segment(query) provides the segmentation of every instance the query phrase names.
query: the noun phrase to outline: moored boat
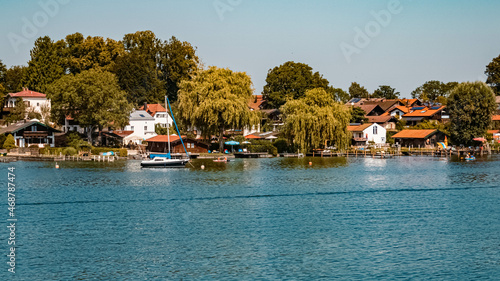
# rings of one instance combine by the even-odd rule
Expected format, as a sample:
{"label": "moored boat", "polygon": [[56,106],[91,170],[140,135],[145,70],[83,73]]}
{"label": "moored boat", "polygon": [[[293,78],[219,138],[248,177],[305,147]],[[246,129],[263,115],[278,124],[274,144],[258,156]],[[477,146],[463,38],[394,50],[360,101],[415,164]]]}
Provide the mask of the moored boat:
{"label": "moored boat", "polygon": [[183,168],[189,161],[189,159],[169,159],[165,157],[154,157],[153,159],[149,160],[145,160],[141,162],[141,166],[144,167],[164,167],[179,168]]}

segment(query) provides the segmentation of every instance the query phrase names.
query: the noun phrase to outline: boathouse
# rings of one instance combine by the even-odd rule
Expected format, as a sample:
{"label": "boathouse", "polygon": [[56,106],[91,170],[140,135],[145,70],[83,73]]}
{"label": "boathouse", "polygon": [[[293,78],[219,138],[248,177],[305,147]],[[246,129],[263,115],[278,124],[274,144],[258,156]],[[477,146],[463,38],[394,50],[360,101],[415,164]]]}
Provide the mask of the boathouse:
{"label": "boathouse", "polygon": [[436,146],[438,142],[444,142],[446,137],[444,133],[438,130],[429,129],[427,130],[403,130],[392,136],[396,140],[394,141],[404,147],[419,147],[423,148],[425,147],[430,148]]}
{"label": "boathouse", "polygon": [[[157,136],[147,139],[147,149],[149,152],[166,153],[168,152],[168,135],[157,135]],[[182,136],[182,140],[186,148],[187,152],[192,153],[208,153],[209,144],[202,141],[198,139],[191,138],[186,136]],[[185,153],[183,146],[178,135],[170,135],[170,149],[171,153]]]}

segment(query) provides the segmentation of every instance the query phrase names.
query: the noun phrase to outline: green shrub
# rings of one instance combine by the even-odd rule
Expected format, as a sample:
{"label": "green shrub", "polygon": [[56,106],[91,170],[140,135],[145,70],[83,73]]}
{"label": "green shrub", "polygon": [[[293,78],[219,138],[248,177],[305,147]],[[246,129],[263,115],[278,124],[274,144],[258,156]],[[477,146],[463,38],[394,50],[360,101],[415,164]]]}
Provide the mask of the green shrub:
{"label": "green shrub", "polygon": [[291,151],[290,146],[289,148],[288,142],[284,139],[278,139],[272,143],[277,148],[277,152],[280,153]]}
{"label": "green shrub", "polygon": [[118,155],[121,157],[127,157],[128,155],[128,150],[124,148],[120,149],[119,150]]}
{"label": "green shrub", "polygon": [[100,153],[108,152],[113,151],[115,154],[118,153],[119,149],[118,148],[100,147],[94,147],[91,149],[91,153],[94,155],[100,155]]}
{"label": "green shrub", "polygon": [[6,136],[4,134],[0,134],[0,148],[3,148],[4,143],[6,139]]}
{"label": "green shrub", "polygon": [[63,155],[69,156],[73,156],[77,154],[77,150],[75,148],[71,147],[67,147],[62,151]]}
{"label": "green shrub", "polygon": [[6,138],[5,143],[4,141],[3,148],[10,150],[8,149],[12,149],[16,147],[14,138],[10,133]]}

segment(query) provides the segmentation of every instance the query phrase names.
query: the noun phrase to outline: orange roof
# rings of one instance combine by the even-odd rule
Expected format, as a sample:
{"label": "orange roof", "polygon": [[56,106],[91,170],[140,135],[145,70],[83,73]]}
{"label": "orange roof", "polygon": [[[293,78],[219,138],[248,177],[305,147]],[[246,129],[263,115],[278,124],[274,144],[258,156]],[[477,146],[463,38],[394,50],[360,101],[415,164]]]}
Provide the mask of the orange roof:
{"label": "orange roof", "polygon": [[377,116],[366,116],[366,117],[370,123],[385,123],[389,121],[394,118],[394,117],[387,115],[383,114],[385,115]]}
{"label": "orange roof", "polygon": [[430,130],[403,130],[392,136],[392,138],[411,138],[424,139],[430,135],[437,131],[438,130],[432,129],[428,129]]}
{"label": "orange roof", "polygon": [[500,121],[500,115],[493,115],[492,117],[492,121]]}
{"label": "orange roof", "polygon": [[124,131],[120,130],[116,130],[112,132],[121,137],[125,137],[130,135],[134,133],[134,131],[128,131],[122,130]]}
{"label": "orange roof", "polygon": [[263,96],[261,95],[254,95],[249,99],[248,104],[248,106],[253,110],[260,110],[260,107],[264,101]]}
{"label": "orange roof", "polygon": [[[150,138],[145,141],[149,142],[168,142],[168,135],[157,135],[157,136]],[[175,135],[170,135],[170,142],[173,142],[179,140],[179,136]],[[186,136],[182,136],[183,140]]]}
{"label": "orange roof", "polygon": [[490,134],[496,134],[500,133],[500,130],[488,130],[487,132]]}
{"label": "orange roof", "polygon": [[364,130],[372,125],[372,123],[366,123],[366,124],[350,126],[347,126],[347,130],[353,132],[360,132],[364,131]]}
{"label": "orange roof", "polygon": [[404,98],[406,99],[399,99],[401,100],[399,101],[405,105],[411,106],[419,100],[417,99],[408,99]]}
{"label": "orange roof", "polygon": [[438,108],[440,109],[431,109],[427,107],[423,108],[425,109],[415,110],[413,112],[405,113],[404,117],[428,117],[432,116],[437,113],[443,110],[446,106],[442,106]]}
{"label": "orange roof", "polygon": [[45,94],[29,90],[27,88],[23,88],[23,91],[15,93],[9,93],[8,95],[12,97],[22,97],[20,98],[27,97],[33,97],[46,98],[46,96]]}
{"label": "orange roof", "polygon": [[[167,110],[160,104],[147,104],[147,106],[146,110],[150,115],[154,117],[154,115],[158,112],[167,112]],[[139,109],[144,110],[144,106],[143,106]]]}
{"label": "orange roof", "polygon": [[244,137],[247,139],[262,139],[262,137],[253,135],[254,134],[251,134]]}

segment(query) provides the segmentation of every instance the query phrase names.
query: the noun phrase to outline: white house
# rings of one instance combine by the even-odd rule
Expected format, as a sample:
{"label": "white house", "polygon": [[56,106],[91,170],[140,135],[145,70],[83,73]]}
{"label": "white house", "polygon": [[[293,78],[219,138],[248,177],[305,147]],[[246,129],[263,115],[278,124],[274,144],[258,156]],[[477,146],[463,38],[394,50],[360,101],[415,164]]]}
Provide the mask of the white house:
{"label": "white house", "polygon": [[4,107],[9,111],[16,106],[18,99],[21,98],[27,107],[27,112],[32,111],[42,114],[42,108],[46,108],[50,110],[51,104],[50,99],[47,99],[45,94],[29,90],[27,88],[23,88],[21,92],[7,94]]}
{"label": "white house", "polygon": [[153,117],[144,110],[134,110],[130,115],[129,121],[129,125],[125,126],[124,131],[134,131],[133,135],[141,138],[144,140],[156,136],[155,129],[155,118]]}
{"label": "white house", "polygon": [[353,136],[354,144],[357,145],[365,145],[372,141],[376,144],[386,144],[386,129],[382,126],[376,123],[367,123],[365,124],[348,126],[348,130],[352,132]]}
{"label": "white house", "polygon": [[144,110],[150,114],[155,120],[155,125],[158,124],[162,127],[166,128],[168,124],[171,128],[173,122],[171,116],[168,114],[166,109],[160,104],[145,104],[145,106],[141,107],[141,110]]}

